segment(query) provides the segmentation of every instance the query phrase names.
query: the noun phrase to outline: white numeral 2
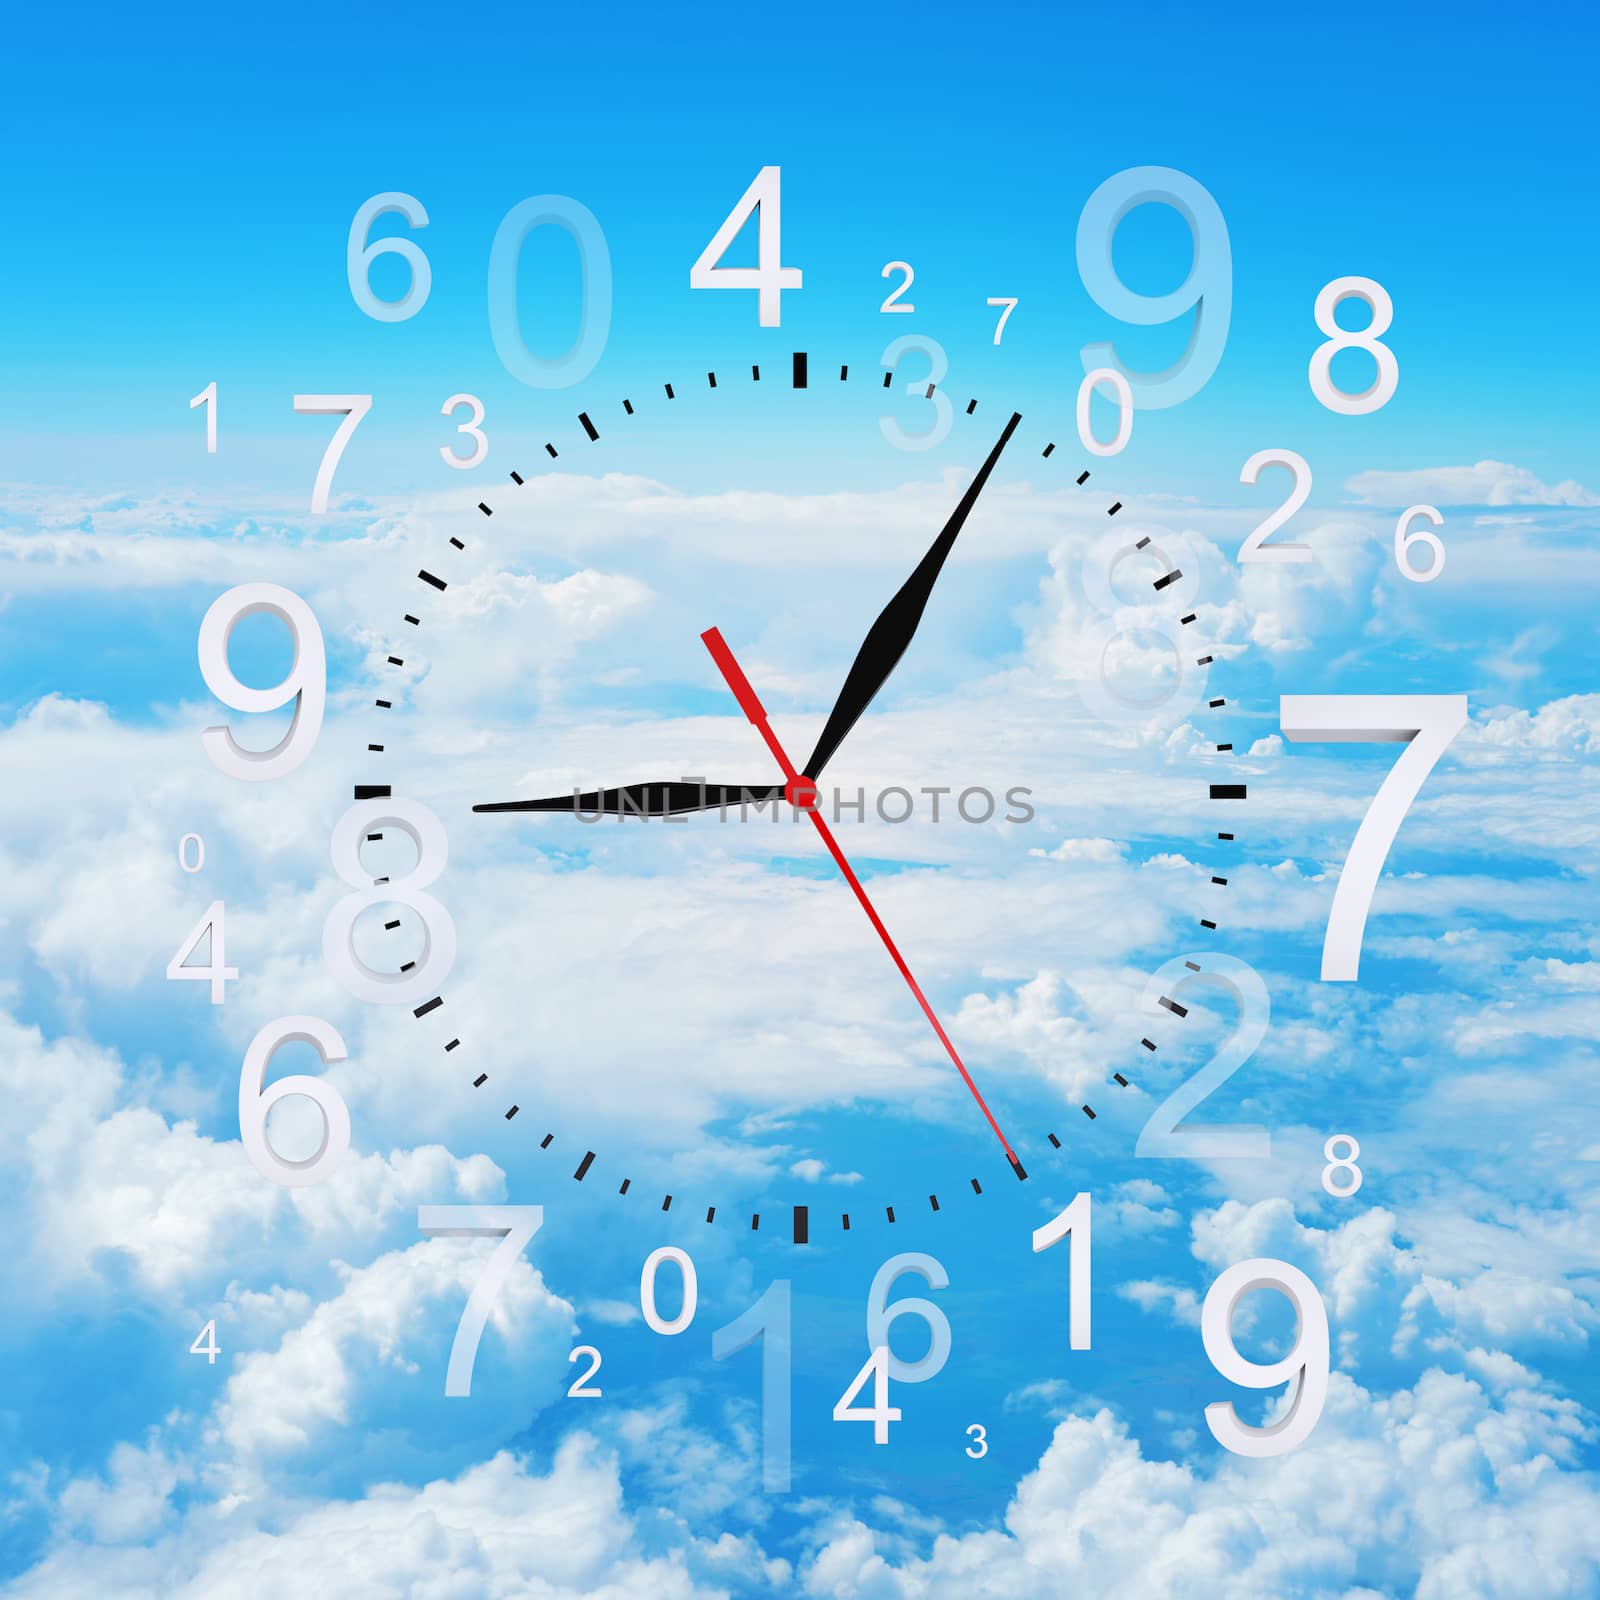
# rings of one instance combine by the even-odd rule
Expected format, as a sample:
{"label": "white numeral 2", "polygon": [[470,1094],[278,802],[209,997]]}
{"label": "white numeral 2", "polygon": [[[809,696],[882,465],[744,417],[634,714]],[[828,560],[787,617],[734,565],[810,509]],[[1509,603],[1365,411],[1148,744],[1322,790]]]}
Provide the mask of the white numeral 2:
{"label": "white numeral 2", "polygon": [[1306,461],[1295,452],[1284,449],[1270,449],[1257,452],[1248,459],[1241,470],[1240,482],[1255,485],[1262,470],[1270,466],[1287,467],[1293,475],[1294,483],[1289,498],[1254,529],[1241,547],[1237,558],[1239,563],[1308,563],[1313,559],[1309,545],[1289,543],[1266,546],[1265,540],[1292,517],[1304,505],[1312,486],[1312,473]]}

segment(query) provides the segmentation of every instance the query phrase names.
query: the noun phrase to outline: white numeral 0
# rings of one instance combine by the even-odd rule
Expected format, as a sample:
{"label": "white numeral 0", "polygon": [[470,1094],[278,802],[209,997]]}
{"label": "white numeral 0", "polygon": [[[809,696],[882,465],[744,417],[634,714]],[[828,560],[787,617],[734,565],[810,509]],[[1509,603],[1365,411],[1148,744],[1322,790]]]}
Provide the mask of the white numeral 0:
{"label": "white numeral 0", "polygon": [[[272,583],[249,583],[227,590],[209,607],[199,629],[198,654],[202,676],[214,696],[231,709],[253,713],[271,712],[294,700],[294,714],[282,741],[267,751],[252,751],[239,746],[227,725],[204,729],[201,741],[212,762],[226,775],[247,781],[264,781],[281,777],[297,768],[310,755],[322,726],[326,689],[325,647],[321,629],[307,603],[293,592]],[[241,683],[230,668],[227,649],[234,629],[243,618],[258,613],[271,613],[289,628],[295,652],[288,675],[276,686],[256,690]]]}
{"label": "white numeral 0", "polygon": [[[329,1082],[307,1075],[289,1075],[264,1088],[265,1076],[274,1052],[289,1042],[312,1044],[327,1065],[347,1059],[343,1038],[330,1024],[318,1018],[303,1015],[280,1018],[260,1029],[247,1049],[240,1078],[238,1108],[242,1144],[251,1162],[266,1179],[285,1187],[307,1187],[331,1177],[349,1147],[350,1121],[345,1101]],[[266,1125],[268,1113],[277,1102],[295,1094],[314,1102],[323,1117],[323,1140],[314,1155],[300,1162],[280,1158],[267,1140]]]}
{"label": "white numeral 0", "polygon": [[[369,1003],[410,1004],[437,992],[453,966],[456,950],[456,930],[448,910],[425,890],[440,875],[448,859],[448,840],[442,824],[431,810],[414,800],[388,798],[357,802],[346,810],[333,830],[330,852],[335,871],[357,891],[342,898],[331,910],[324,925],[323,952],[330,971],[356,998]],[[423,952],[409,972],[381,973],[367,966],[355,951],[354,932],[357,919],[369,907],[394,903],[412,910],[424,923]],[[412,871],[388,882],[376,882],[361,866],[360,845],[368,833],[395,827],[409,836],[417,849],[417,862]]]}
{"label": "white numeral 0", "polygon": [[[1108,367],[1099,367],[1088,373],[1079,386],[1076,407],[1077,431],[1083,448],[1092,455],[1103,457],[1113,456],[1121,452],[1131,440],[1134,407],[1131,386],[1122,372]],[[1094,392],[1102,384],[1108,386],[1119,409],[1118,430],[1110,442],[1103,443],[1095,438],[1092,430],[1091,403]]]}
{"label": "white numeral 0", "polygon": [[[1280,1456],[1304,1443],[1320,1418],[1326,1399],[1329,1375],[1329,1333],[1325,1306],[1315,1286],[1299,1269],[1277,1260],[1256,1258],[1228,1267],[1210,1288],[1202,1307],[1202,1339],[1207,1356],[1222,1376],[1244,1388],[1268,1389],[1294,1380],[1295,1396],[1286,1414],[1274,1423],[1258,1428],[1240,1422],[1230,1401],[1213,1402],[1205,1407],[1205,1419],[1216,1440],[1232,1453],[1259,1459]],[[1241,1356],[1234,1345],[1232,1323],[1235,1310],[1244,1296],[1259,1288],[1274,1288],[1288,1298],[1296,1313],[1296,1334],[1290,1351],[1276,1363],[1257,1364]]]}
{"label": "white numeral 0", "polygon": [[[683,1333],[692,1323],[697,1307],[697,1276],[693,1261],[685,1251],[676,1247],[662,1247],[655,1250],[647,1257],[642,1270],[640,1292],[642,1313],[647,1326],[658,1334],[673,1336]],[[682,1278],[682,1302],[678,1316],[669,1320],[662,1319],[658,1313],[655,1296],[655,1281],[658,1268],[663,1261],[671,1261],[679,1267]]]}

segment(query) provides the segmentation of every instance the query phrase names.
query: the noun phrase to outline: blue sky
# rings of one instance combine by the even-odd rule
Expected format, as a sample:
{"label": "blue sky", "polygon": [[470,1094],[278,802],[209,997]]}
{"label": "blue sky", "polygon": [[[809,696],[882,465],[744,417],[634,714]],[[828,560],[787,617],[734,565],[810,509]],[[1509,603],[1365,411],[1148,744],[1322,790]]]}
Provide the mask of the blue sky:
{"label": "blue sky", "polygon": [[[1,1189],[18,1245],[1,1269],[0,1582],[6,1594],[1032,1595],[1209,1593],[1297,1600],[1597,1594],[1595,932],[1592,893],[1600,698],[1592,693],[1595,333],[1574,293],[1597,244],[1582,73],[1592,25],[1347,9],[1331,22],[1011,8],[977,15],[626,14],[603,27],[493,5],[471,16],[88,12],[17,19],[0,90],[14,160],[1,180],[18,241],[0,256],[0,739],[14,782],[0,800]],[[475,818],[471,802],[679,772],[764,778],[768,762],[694,637],[720,625],[795,753],[808,749],[866,624],[923,550],[1013,406],[1026,418],[897,675],[829,769],[840,786],[1028,785],[1038,812],[1027,826],[842,822],[839,836],[1032,1168],[1012,1181],[808,828]],[[1173,361],[1188,324],[1128,329],[1085,294],[1074,256],[1078,212],[1102,179],[1139,164],[1171,165],[1206,185],[1231,234],[1233,322],[1219,369],[1192,400],[1136,415],[1132,444],[1075,489],[1079,347],[1106,338],[1139,367]],[[460,954],[439,1014],[358,1004],[323,965],[322,925],[342,893],[327,848],[351,789],[378,771],[445,821]],[[223,589],[257,580],[302,593],[327,637],[329,713],[312,759],[275,784],[232,783],[208,765],[196,735],[220,715],[194,664],[199,619]],[[1224,1267],[1260,1255],[1305,1270],[1329,1309],[1334,1377],[1313,1438],[1276,1462],[1228,1456],[1204,1427],[1207,1402],[1268,1414],[1206,1360],[1198,1304]],[[1319,982],[1321,939],[1340,861],[1394,748],[1283,744],[1282,694],[1467,694],[1472,718],[1407,815],[1369,919],[1359,986]],[[484,274],[499,218],[540,192],[580,199],[605,230],[615,306],[600,364],[571,390],[517,384],[490,341]],[[1087,683],[1108,497],[1125,527],[1182,551],[1215,662],[1194,707],[1108,722]],[[331,1181],[291,1193],[259,1177],[238,1142],[238,1065],[257,1027],[294,1012],[326,1017],[350,1049],[325,1075],[351,1107],[352,1149]],[[1271,995],[1271,1025],[1202,1117],[1270,1129],[1261,1161],[1135,1159],[1144,1120],[1231,1032],[1232,1007],[1198,986],[1183,1025],[1142,1003],[1148,973],[1214,949],[1251,963]],[[892,1392],[904,1415],[886,1449],[830,1411],[862,1363],[872,1274],[898,1251],[933,1254],[952,1331],[945,1371]],[[1400,391],[1372,417],[1333,416],[1308,389],[1315,292],[1339,274],[1371,275],[1393,295]],[[486,1247],[419,1235],[418,1205],[543,1204],[546,1215],[480,1344],[470,1400],[443,1396],[445,1357]],[[783,167],[783,261],[804,270],[775,330],[757,328],[753,294],[690,291],[687,270],[760,165]],[[391,188],[425,203],[432,295],[410,322],[364,317],[345,284],[345,233],[363,199]],[[761,1494],[760,1351],[713,1362],[710,1339],[778,1278],[793,1284],[793,1489]],[[938,339],[978,412],[925,454],[890,450],[879,414],[914,425],[924,404],[876,390],[883,346],[912,331]],[[1238,467],[1268,445],[1310,461],[1306,567],[1239,566],[1237,547],[1284,490]],[[1065,1246],[1036,1257],[1029,1235],[1083,1189],[1094,1195],[1093,1348],[1068,1351]],[[572,252],[543,233],[527,249],[518,302],[531,345],[553,354],[575,326]],[[1172,211],[1145,207],[1117,235],[1118,272],[1151,295],[1183,277],[1189,241]],[[639,1265],[664,1243],[692,1252],[701,1302],[688,1332],[664,1339],[639,1320]],[[209,899],[228,905],[229,998],[165,979],[166,961]],[[372,393],[321,518],[307,504],[332,418],[294,416],[294,393]],[[1427,501],[1444,513],[1445,575],[1416,585],[1393,563],[1396,512]],[[479,395],[491,452],[481,471],[448,470],[445,396]],[[803,399],[770,384],[795,348],[852,363],[858,382]],[[452,584],[388,668],[419,566],[445,561]],[[258,619],[232,657],[252,683],[283,675],[285,640]],[[574,417],[681,383],[591,450]],[[1360,1195],[1323,1192],[1324,1139],[1361,1139]],[[1252,1360],[1280,1354],[1291,1329],[1266,1300],[1238,1328]],[[1253,798],[1224,842],[1204,785],[1243,774]],[[892,259],[914,264],[913,317],[880,314]],[[577,1345],[601,1350],[600,1401],[567,1398]],[[813,1246],[786,1247],[778,1209],[804,1199],[819,1222]],[[1113,580],[1123,622],[1156,570],[1136,557]],[[1166,670],[1148,638],[1115,658],[1131,684]],[[187,399],[218,381],[219,452]],[[205,871],[181,873],[173,847],[192,828],[206,836]],[[213,1317],[224,1353],[213,1366],[187,1347]],[[998,349],[988,295],[1020,300]],[[325,1074],[304,1048],[274,1068]]]}

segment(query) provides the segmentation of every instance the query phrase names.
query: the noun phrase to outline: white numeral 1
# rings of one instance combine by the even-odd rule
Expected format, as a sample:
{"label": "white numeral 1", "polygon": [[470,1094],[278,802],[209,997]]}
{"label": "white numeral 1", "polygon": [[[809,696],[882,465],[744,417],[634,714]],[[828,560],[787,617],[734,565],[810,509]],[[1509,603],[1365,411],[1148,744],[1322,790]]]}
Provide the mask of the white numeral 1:
{"label": "white numeral 1", "polygon": [[788,1493],[791,1476],[790,1453],[791,1292],[790,1280],[775,1280],[750,1308],[725,1327],[714,1332],[712,1340],[713,1360],[724,1361],[762,1339],[762,1489],[769,1493]]}
{"label": "white numeral 1", "polygon": [[189,409],[195,409],[203,405],[206,409],[206,448],[208,453],[216,453],[217,445],[217,385],[214,379],[189,402]]}
{"label": "white numeral 1", "polygon": [[1069,1348],[1075,1350],[1091,1349],[1091,1198],[1089,1192],[1080,1192],[1053,1220],[1034,1230],[1032,1238],[1035,1253],[1043,1252],[1069,1234]]}
{"label": "white numeral 1", "polygon": [[1305,742],[1402,742],[1405,746],[1362,819],[1338,880],[1325,936],[1321,973],[1322,981],[1356,981],[1365,923],[1378,878],[1401,823],[1427,777],[1468,718],[1467,695],[1451,695],[1284,695],[1280,702],[1280,726],[1286,739]]}
{"label": "white numeral 1", "polygon": [[469,1397],[475,1357],[485,1324],[512,1266],[543,1221],[543,1206],[523,1205],[423,1205],[418,1208],[418,1230],[431,1237],[493,1237],[500,1240],[471,1291],[457,1328],[449,1358],[444,1393],[450,1397]]}
{"label": "white numeral 1", "polygon": [[372,395],[331,395],[296,394],[292,400],[295,413],[310,415],[344,415],[345,419],[336,430],[323,456],[313,488],[311,511],[315,514],[325,514],[334,474],[345,448],[356,427],[372,407]]}

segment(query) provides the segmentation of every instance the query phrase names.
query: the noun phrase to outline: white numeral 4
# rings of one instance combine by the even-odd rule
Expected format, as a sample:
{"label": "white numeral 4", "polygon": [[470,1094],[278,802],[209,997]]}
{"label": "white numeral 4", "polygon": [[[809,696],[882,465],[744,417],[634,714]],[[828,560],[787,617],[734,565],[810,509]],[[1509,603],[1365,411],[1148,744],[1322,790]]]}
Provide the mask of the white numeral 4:
{"label": "white numeral 4", "polygon": [[1402,742],[1405,746],[1362,819],[1339,877],[1326,930],[1321,971],[1323,981],[1356,981],[1365,923],[1378,878],[1401,823],[1427,777],[1468,719],[1468,697],[1461,695],[1284,695],[1280,703],[1280,726],[1286,739],[1307,742]]}
{"label": "white numeral 4", "polygon": [[372,395],[328,395],[296,394],[293,400],[294,411],[299,414],[322,415],[344,415],[344,420],[336,430],[323,456],[313,488],[311,511],[315,514],[325,513],[333,479],[338,463],[356,427],[372,407]]}
{"label": "white numeral 4", "polygon": [[[781,169],[774,165],[762,168],[694,264],[690,273],[690,289],[754,289],[758,295],[758,324],[763,327],[779,327],[782,290],[802,288],[801,269],[781,266]],[[728,268],[717,266],[753,211],[759,211],[757,261],[756,268]]]}
{"label": "white numeral 4", "polygon": [[[886,1346],[873,1349],[867,1362],[835,1405],[832,1415],[835,1421],[846,1422],[856,1421],[871,1422],[874,1426],[874,1444],[888,1444],[888,1424],[902,1420],[902,1410],[888,1405],[889,1353]],[[873,1380],[873,1404],[870,1408],[851,1405],[870,1376]]]}
{"label": "white numeral 4", "polygon": [[202,1328],[189,1348],[190,1353],[207,1356],[209,1364],[214,1364],[217,1357],[222,1352],[216,1341],[215,1319],[210,1319]]}
{"label": "white numeral 4", "polygon": [[[225,981],[239,979],[239,969],[225,965],[225,909],[223,900],[213,901],[185,938],[167,965],[166,975],[169,980],[209,981],[211,985],[211,1003],[216,1004],[225,1003]],[[208,959],[205,964],[189,964],[188,957],[196,953],[202,940],[208,938]]]}
{"label": "white numeral 4", "polygon": [[449,1358],[444,1393],[450,1397],[469,1397],[475,1357],[484,1326],[514,1262],[543,1223],[543,1206],[521,1205],[423,1205],[418,1208],[418,1230],[431,1237],[492,1237],[500,1240],[472,1290],[457,1327]]}

